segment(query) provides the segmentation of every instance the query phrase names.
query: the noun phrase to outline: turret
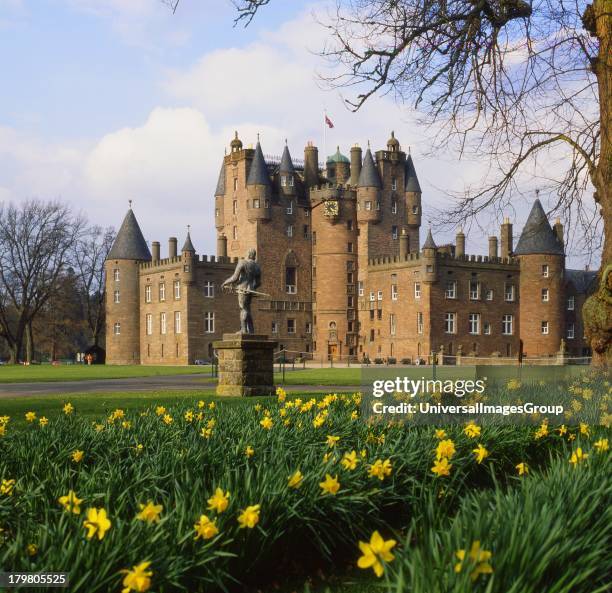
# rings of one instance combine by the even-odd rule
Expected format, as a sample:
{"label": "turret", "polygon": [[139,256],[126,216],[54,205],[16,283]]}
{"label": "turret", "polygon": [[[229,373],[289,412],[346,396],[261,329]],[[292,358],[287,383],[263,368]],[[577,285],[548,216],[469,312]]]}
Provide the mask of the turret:
{"label": "turret", "polygon": [[309,189],[318,185],[319,180],[318,157],[318,149],[310,140],[304,150],[304,182],[307,188]]}
{"label": "turret", "polygon": [[227,258],[227,237],[223,234],[219,234],[217,237],[217,256],[220,258]]}
{"label": "turret", "polygon": [[399,251],[400,259],[404,260],[410,251],[409,240],[409,236],[406,229],[402,228],[399,245],[400,253]]}
{"label": "turret", "polygon": [[152,262],[155,263],[159,263],[160,259],[160,244],[158,241],[154,241],[153,243],[152,241]]}
{"label": "turret", "polygon": [[365,154],[361,171],[358,179],[357,194],[358,211],[357,216],[358,222],[379,222],[381,218],[381,194],[382,184],[379,173],[373,159],[370,148],[368,148]]}
{"label": "turret", "polygon": [[140,302],[139,263],[151,260],[151,254],[133,212],[130,207],[117,234],[115,241],[105,261],[107,310],[106,321],[106,364],[140,364]]}
{"label": "turret", "polygon": [[224,157],[220,170],[216,188],[215,191],[215,227],[219,230],[223,229],[225,221],[224,220],[224,198],[226,191],[226,174],[225,159]]}
{"label": "turret", "polygon": [[418,249],[419,241],[419,231],[421,224],[421,217],[422,213],[421,200],[422,193],[412,158],[409,153],[406,160],[404,179],[404,192],[408,226],[412,238],[411,242],[415,249]]}
{"label": "turret", "polygon": [[328,157],[326,163],[327,176],[329,181],[344,185],[343,184],[347,183],[350,177],[350,161],[346,156],[342,155],[338,145],[336,153]]}
{"label": "turret", "polygon": [[435,282],[437,279],[437,264],[436,257],[437,247],[433,239],[432,233],[430,228],[427,236],[422,248],[422,252],[423,280],[426,282]]}
{"label": "turret", "polygon": [[287,145],[285,145],[282,156],[279,168],[279,194],[287,196],[294,196],[296,192],[295,185],[295,171],[289,150]]}
{"label": "turret", "polygon": [[498,256],[498,240],[496,236],[490,236],[488,241],[489,245],[489,259],[496,259]]}
{"label": "turret", "polygon": [[519,258],[520,272],[520,290],[519,294],[520,330],[524,353],[528,356],[545,356],[557,353],[564,335],[565,322],[564,315],[564,277],[565,259],[563,246],[548,222],[540,201],[536,199],[520,237],[514,253]]}
{"label": "turret", "polygon": [[258,140],[250,167],[246,183],[247,187],[247,215],[249,221],[264,220],[269,220],[271,216],[271,183],[261,146]]}
{"label": "turret", "polygon": [[465,254],[465,243],[466,239],[462,228],[460,228],[456,235],[455,257],[463,257]]}
{"label": "turret", "polygon": [[186,284],[194,284],[195,272],[196,252],[190,236],[190,228],[188,225],[188,230],[186,238],[181,251],[183,267],[183,277]]}
{"label": "turret", "polygon": [[396,153],[400,152],[400,145],[399,141],[395,138],[394,131],[391,132],[391,136],[389,139],[387,143],[387,150],[392,153]]}
{"label": "turret", "polygon": [[509,218],[506,217],[501,227],[500,233],[501,243],[501,258],[508,258],[512,255],[513,251],[513,227],[510,222]]}
{"label": "turret", "polygon": [[168,240],[168,256],[170,259],[177,258],[177,238],[175,237],[170,237]]}
{"label": "turret", "polygon": [[351,171],[350,180],[351,186],[355,187],[357,186],[362,166],[362,149],[356,143],[350,150]]}

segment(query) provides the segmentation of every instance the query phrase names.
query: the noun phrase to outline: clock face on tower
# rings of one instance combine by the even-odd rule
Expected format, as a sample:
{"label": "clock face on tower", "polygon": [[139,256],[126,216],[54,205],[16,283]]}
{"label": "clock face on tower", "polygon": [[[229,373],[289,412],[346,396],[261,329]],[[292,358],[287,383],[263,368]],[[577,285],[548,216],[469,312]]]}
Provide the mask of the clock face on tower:
{"label": "clock face on tower", "polygon": [[339,205],[337,200],[327,200],[324,204],[324,212],[325,216],[331,217],[333,216],[337,216],[339,212]]}

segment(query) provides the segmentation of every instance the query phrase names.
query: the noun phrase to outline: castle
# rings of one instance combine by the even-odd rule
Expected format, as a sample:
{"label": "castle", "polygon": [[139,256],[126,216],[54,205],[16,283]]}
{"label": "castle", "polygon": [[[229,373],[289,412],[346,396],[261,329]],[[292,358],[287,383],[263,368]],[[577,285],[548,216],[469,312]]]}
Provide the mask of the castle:
{"label": "castle", "polygon": [[317,147],[308,142],[302,162],[293,160],[286,145],[281,158],[265,157],[258,140],[255,148],[245,148],[237,133],[223,159],[214,196],[217,256],[197,256],[188,232],[180,253],[176,237],[169,238],[167,257],[161,258],[159,241],[148,246],[130,207],[106,261],[106,361],[111,364],[190,364],[213,357],[212,342],[240,328],[235,296],[221,295],[221,284],[233,271],[236,261],[254,246],[263,271],[262,291],[268,295],[254,300],[255,331],[275,339],[288,358],[372,360],[426,361],[432,352],[451,363],[459,356],[475,360],[525,357],[534,359],[556,356],[560,350],[573,357],[591,354],[583,336],[581,309],[594,284],[595,272],[566,269],[562,226],[559,220],[551,227],[537,198],[515,248],[512,224],[507,218],[501,226],[500,237],[490,236],[488,255],[467,255],[465,235],[459,230],[455,244],[437,246],[430,230],[421,246],[422,194],[412,156],[403,152],[393,132],[385,149],[373,152],[354,145],[348,158],[337,150],[320,169]]}

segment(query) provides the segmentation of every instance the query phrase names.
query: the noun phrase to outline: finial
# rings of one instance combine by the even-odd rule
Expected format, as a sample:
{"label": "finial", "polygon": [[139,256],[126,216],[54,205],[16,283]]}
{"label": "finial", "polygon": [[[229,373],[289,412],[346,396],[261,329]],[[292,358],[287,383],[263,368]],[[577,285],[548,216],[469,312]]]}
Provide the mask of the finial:
{"label": "finial", "polygon": [[409,144],[408,149],[408,154],[411,154],[411,147]]}
{"label": "finial", "polygon": [[368,148],[369,150],[370,147],[370,142],[369,138],[367,142]]}
{"label": "finial", "polygon": [[285,140],[285,144],[287,147],[288,142],[286,137]]}
{"label": "finial", "polygon": [[238,139],[238,133],[236,129],[235,134],[235,139]]}
{"label": "finial", "polygon": [[189,223],[187,226],[188,233],[189,235],[190,231],[191,226]]}
{"label": "finial", "polygon": [[539,197],[539,191],[540,193],[539,187],[537,190],[536,188],[535,194],[536,192],[536,197]]}
{"label": "finial", "polygon": [[392,129],[391,136],[393,138],[395,138],[394,133],[394,132]]}
{"label": "finial", "polygon": [[129,204],[129,207],[131,210],[132,206],[132,199],[130,199],[128,200]]}
{"label": "finial", "polygon": [[257,140],[259,143],[260,139],[260,134],[258,131],[257,136]]}

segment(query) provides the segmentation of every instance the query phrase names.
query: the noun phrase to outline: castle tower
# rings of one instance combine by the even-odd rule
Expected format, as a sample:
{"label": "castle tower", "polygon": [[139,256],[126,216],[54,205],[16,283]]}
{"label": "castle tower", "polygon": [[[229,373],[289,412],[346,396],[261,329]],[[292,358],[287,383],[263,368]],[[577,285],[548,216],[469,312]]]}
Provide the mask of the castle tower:
{"label": "castle tower", "polygon": [[410,237],[410,251],[418,251],[420,243],[419,234],[422,210],[421,205],[421,189],[411,155],[409,153],[406,160],[404,180],[405,179],[404,191],[409,233]]}
{"label": "castle tower", "polygon": [[194,285],[195,274],[196,252],[191,239],[189,227],[185,241],[181,250],[183,266],[183,278],[185,283],[189,285]]}
{"label": "castle tower", "polygon": [[296,179],[295,170],[287,144],[285,145],[279,167],[279,194],[287,197],[292,200],[296,194]]}
{"label": "castle tower", "polygon": [[139,262],[151,261],[151,254],[132,210],[130,206],[105,262],[106,284],[106,364],[139,364],[141,360],[140,345],[140,304],[141,300],[139,280]]}
{"label": "castle tower", "polygon": [[351,159],[350,169],[351,173],[350,178],[350,185],[353,187],[357,187],[360,174],[362,166],[362,151],[361,147],[356,144],[350,149],[350,161]]}
{"label": "castle tower", "polygon": [[564,280],[565,258],[563,246],[550,225],[539,199],[536,199],[513,254],[519,257],[520,273],[520,299],[519,303],[520,323],[520,336],[523,342],[523,350],[526,355],[533,357],[555,354],[559,350],[565,327],[563,286]]}
{"label": "castle tower", "polygon": [[304,183],[307,190],[318,185],[319,181],[318,149],[310,140],[304,150]]}
{"label": "castle tower", "polygon": [[340,152],[340,149],[338,145],[336,153],[328,157],[326,163],[327,177],[330,182],[334,182],[340,185],[348,184],[351,174],[350,166],[351,167],[349,159]]}
{"label": "castle tower", "polygon": [[255,150],[252,162],[251,162],[246,184],[247,190],[247,214],[248,220],[252,222],[269,220],[271,216],[271,183],[261,146],[258,140]]}
{"label": "castle tower", "polygon": [[435,282],[437,279],[437,268],[436,257],[437,247],[435,243],[430,228],[428,234],[422,248],[422,257],[423,263],[422,277],[425,282]]}
{"label": "castle tower", "polygon": [[223,230],[225,222],[224,199],[226,191],[226,174],[225,159],[224,157],[221,167],[215,191],[215,226],[219,234]]}

